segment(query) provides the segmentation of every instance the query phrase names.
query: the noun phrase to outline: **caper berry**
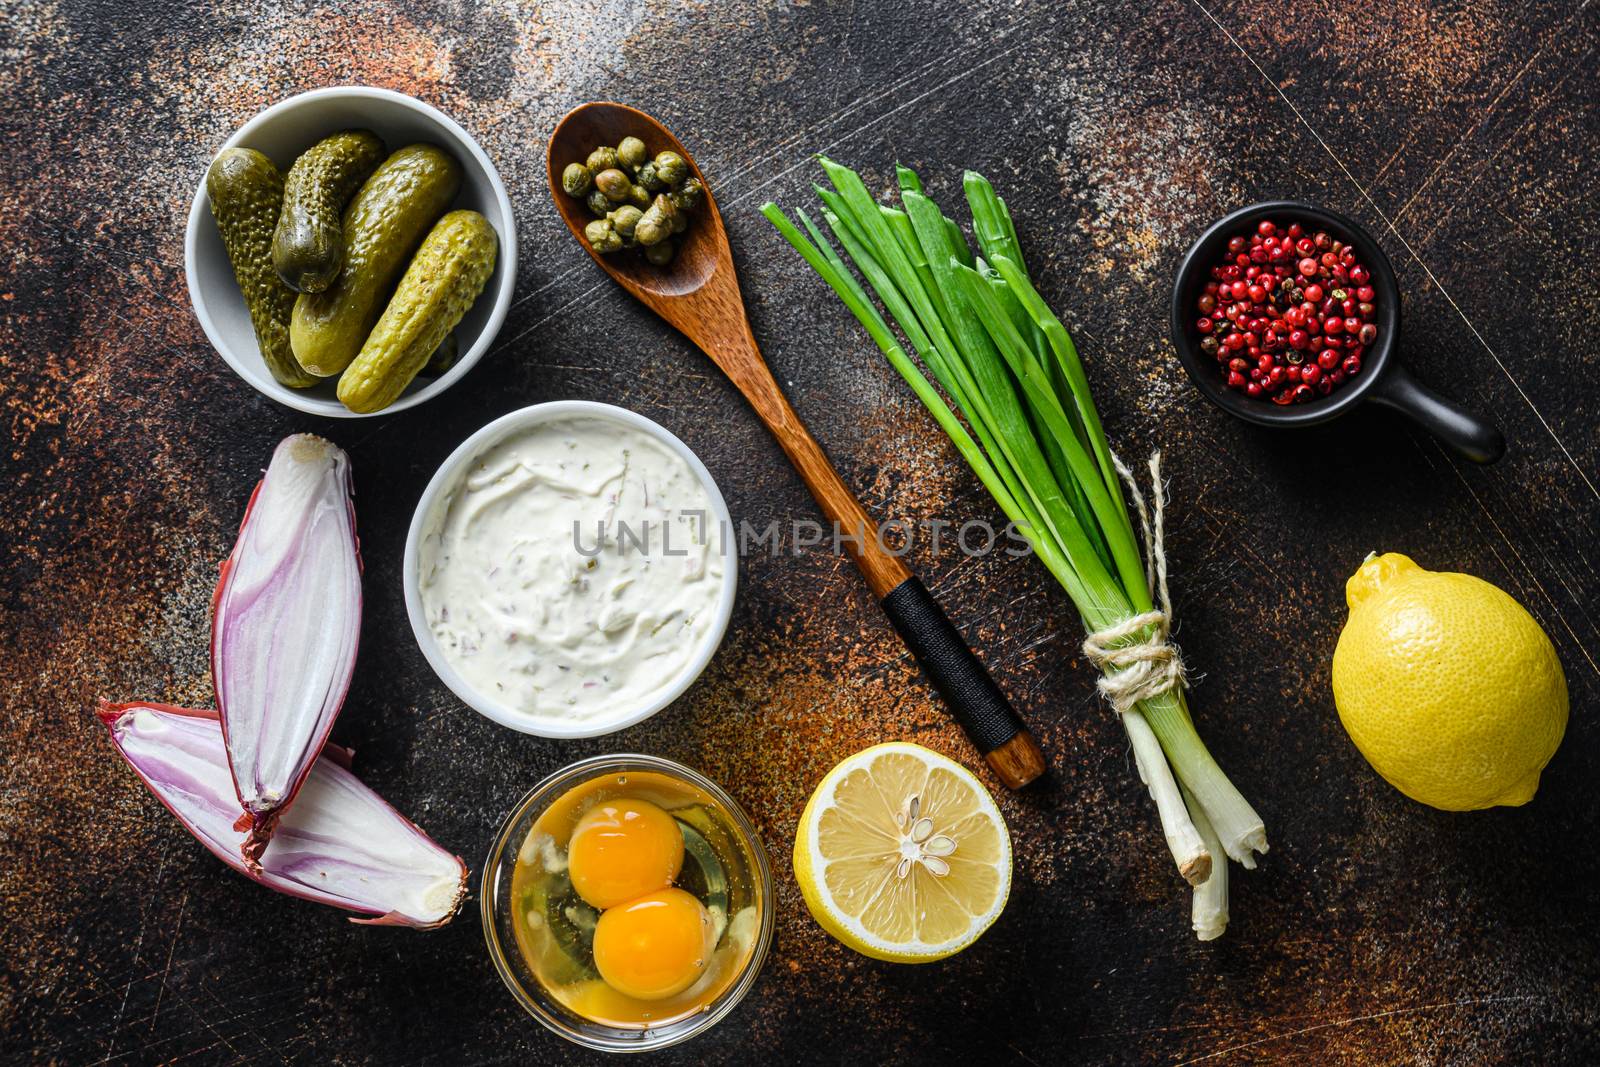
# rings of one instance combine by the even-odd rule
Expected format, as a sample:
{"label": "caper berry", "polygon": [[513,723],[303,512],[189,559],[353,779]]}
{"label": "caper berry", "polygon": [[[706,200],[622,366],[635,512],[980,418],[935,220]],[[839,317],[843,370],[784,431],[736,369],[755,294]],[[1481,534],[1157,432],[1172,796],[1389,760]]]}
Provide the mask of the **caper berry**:
{"label": "caper berry", "polygon": [[620,203],[628,198],[632,185],[628,178],[620,169],[610,168],[600,172],[594,176],[595,185],[609,200]]}
{"label": "caper berry", "polygon": [[675,205],[682,211],[697,209],[703,200],[704,192],[703,184],[696,178],[688,176],[670,195]]}
{"label": "caper berry", "polygon": [[562,173],[563,189],[571,195],[581,198],[597,220],[586,225],[585,237],[596,253],[610,253],[620,249],[643,248],[647,261],[660,267],[672,261],[680,243],[674,235],[685,233],[690,223],[689,213],[703,204],[707,192],[682,155],[669,149],[651,158],[644,140],[629,135],[614,148],[603,146],[594,149],[583,164],[569,164]]}
{"label": "caper berry", "polygon": [[666,188],[666,183],[662,181],[653,162],[647,162],[639,167],[637,174],[637,182],[648,190],[653,192],[660,191]]}
{"label": "caper berry", "polygon": [[635,240],[641,245],[649,247],[659,243],[670,236],[670,223],[654,217],[646,213],[636,226],[634,234]]}
{"label": "caper berry", "polygon": [[658,195],[636,226],[635,237],[642,245],[653,245],[670,236],[674,218],[679,214],[667,195]]}
{"label": "caper berry", "polygon": [[619,162],[616,150],[610,147],[603,146],[593,150],[588,157],[585,165],[592,175],[596,175],[605,170],[616,168]]}
{"label": "caper berry", "polygon": [[633,237],[638,223],[643,218],[643,211],[632,205],[622,205],[610,213],[608,217],[617,233],[625,239]]}
{"label": "caper berry", "polygon": [[592,175],[583,164],[572,163],[567,165],[562,174],[562,187],[567,194],[576,197],[585,197],[592,187]]}
{"label": "caper berry", "polygon": [[591,222],[585,227],[585,236],[594,250],[603,254],[615,251],[622,247],[622,240],[609,220],[602,219]]}
{"label": "caper berry", "polygon": [[621,163],[629,168],[637,168],[643,165],[648,159],[647,149],[643,141],[636,137],[629,136],[624,138],[617,147],[617,154]]}
{"label": "caper berry", "polygon": [[670,239],[666,239],[645,248],[644,255],[647,261],[655,266],[665,266],[674,258],[676,250],[676,242]]}
{"label": "caper berry", "polygon": [[654,160],[656,175],[669,186],[675,186],[690,173],[686,162],[683,157],[674,152],[668,150],[658,153]]}

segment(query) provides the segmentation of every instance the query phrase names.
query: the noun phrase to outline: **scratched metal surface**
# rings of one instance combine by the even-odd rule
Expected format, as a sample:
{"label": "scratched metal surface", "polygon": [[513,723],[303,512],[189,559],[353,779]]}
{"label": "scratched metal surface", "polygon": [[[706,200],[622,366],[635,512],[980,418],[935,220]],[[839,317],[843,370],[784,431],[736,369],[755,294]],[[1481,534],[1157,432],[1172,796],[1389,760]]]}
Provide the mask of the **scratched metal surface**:
{"label": "scratched metal surface", "polygon": [[[473,910],[439,933],[364,929],[231,875],[187,837],[117,759],[88,713],[96,696],[207,703],[207,596],[251,486],[275,441],[290,431],[324,431],[353,454],[369,596],[358,676],[337,730],[370,782],[476,867],[504,810],[535,780],[579,755],[634,748],[687,761],[729,786],[758,820],[776,862],[780,916],[771,961],[746,1004],[716,1030],[661,1062],[1089,1062],[1580,1063],[1600,1059],[1600,876],[1597,726],[1600,320],[1589,281],[1600,247],[1594,180],[1600,13],[1591,3],[1397,2],[1264,5],[982,3],[358,3],[316,15],[296,5],[93,2],[5,6],[0,121],[0,387],[9,441],[1,479],[0,1046],[8,1063],[567,1063],[586,1059],[516,1010],[489,967]],[[1005,916],[975,948],[940,966],[901,968],[854,958],[805,917],[786,856],[803,799],[834,760],[876,740],[908,737],[975,763],[850,568],[825,553],[748,560],[728,641],[699,685],[651,723],[607,740],[561,745],[507,733],[466,710],[432,677],[409,634],[398,585],[403,531],[422,484],[455,443],[491,417],[531,402],[577,396],[626,404],[675,430],[708,462],[737,516],[758,524],[814,514],[777,449],[709,364],[606,283],[564,232],[544,193],[542,144],[556,117],[577,102],[610,96],[655,110],[696,150],[725,207],[758,336],[798,407],[874,512],[885,517],[994,518],[994,508],[862,333],[754,211],[765,198],[803,204],[819,149],[860,167],[880,191],[903,160],[953,206],[963,166],[984,170],[1010,199],[1041,286],[1078,335],[1113,442],[1130,456],[1163,447],[1172,479],[1176,594],[1202,735],[1266,817],[1274,848],[1257,873],[1235,877],[1232,930],[1200,946],[1118,727],[1095,703],[1068,600],[1032,562],[918,554],[914,561],[1036,727],[1056,768],[1049,789],[1001,799],[1017,845],[1015,890]],[[329,423],[290,413],[250,391],[209,349],[187,306],[180,239],[189,195],[215,146],[257,110],[292,92],[346,80],[392,86],[436,103],[481,139],[511,186],[523,248],[516,304],[493,353],[445,398],[390,419]],[[1320,200],[1366,221],[1398,264],[1405,293],[1407,363],[1445,392],[1502,420],[1512,453],[1493,470],[1467,467],[1394,417],[1365,411],[1330,429],[1277,437],[1222,418],[1186,386],[1164,336],[1166,290],[1177,255],[1206,220],[1245,201],[1285,195]],[[1326,681],[1348,572],[1374,547],[1485,576],[1523,600],[1556,640],[1572,688],[1573,722],[1533,804],[1452,816],[1413,805],[1375,778],[1338,727]]]}

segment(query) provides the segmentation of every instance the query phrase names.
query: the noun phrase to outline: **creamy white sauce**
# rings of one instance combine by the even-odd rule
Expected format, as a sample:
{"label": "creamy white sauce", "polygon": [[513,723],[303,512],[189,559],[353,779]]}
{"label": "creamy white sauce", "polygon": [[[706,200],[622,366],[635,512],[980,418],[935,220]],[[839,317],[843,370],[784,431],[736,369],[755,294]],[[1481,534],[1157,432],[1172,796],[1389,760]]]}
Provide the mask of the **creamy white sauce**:
{"label": "creamy white sauce", "polygon": [[510,434],[475,458],[439,498],[428,519],[419,556],[419,589],[427,622],[447,659],[472,689],[537,718],[574,722],[608,718],[651,701],[675,681],[718,619],[718,606],[726,578],[722,533],[705,486],[684,458],[641,430],[600,416],[573,416],[544,422]]}

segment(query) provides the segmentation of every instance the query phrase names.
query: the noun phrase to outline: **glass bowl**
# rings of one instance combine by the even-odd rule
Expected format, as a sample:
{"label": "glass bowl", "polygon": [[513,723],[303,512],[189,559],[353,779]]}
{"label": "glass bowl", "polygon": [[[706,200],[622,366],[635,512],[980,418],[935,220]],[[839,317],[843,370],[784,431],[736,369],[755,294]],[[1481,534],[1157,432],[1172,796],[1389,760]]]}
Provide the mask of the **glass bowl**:
{"label": "glass bowl", "polygon": [[[728,1015],[750,990],[763,964],[772,938],[775,921],[771,867],[755,826],[734,799],[709,779],[689,768],[667,759],[639,754],[597,756],[571,764],[537,784],[510,811],[492,845],[483,868],[481,915],[489,953],[498,973],[519,1004],[549,1030],[583,1047],[610,1052],[643,1052],[678,1044],[696,1036]],[[727,988],[695,1014],[663,1025],[637,1029],[608,1025],[582,1017],[559,1001],[536,977],[517,944],[513,916],[512,879],[518,853],[537,821],[566,791],[601,776],[629,772],[651,772],[673,778],[709,795],[726,812],[729,821],[748,849],[751,859],[750,884],[756,899],[756,933],[749,957]]]}

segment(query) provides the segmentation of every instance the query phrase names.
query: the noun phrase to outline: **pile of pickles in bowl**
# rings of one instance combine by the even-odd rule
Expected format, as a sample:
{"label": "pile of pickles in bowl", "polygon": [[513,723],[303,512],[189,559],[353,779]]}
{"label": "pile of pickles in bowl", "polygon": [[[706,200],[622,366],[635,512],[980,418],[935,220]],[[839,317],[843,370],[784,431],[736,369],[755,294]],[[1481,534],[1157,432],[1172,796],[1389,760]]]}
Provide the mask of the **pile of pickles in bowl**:
{"label": "pile of pickles in bowl", "polygon": [[515,241],[506,191],[485,154],[460,127],[425,103],[385,90],[352,87],[320,90],[286,100],[262,113],[235,134],[213,158],[191,210],[186,246],[190,293],[197,315],[217,350],[251,384],[291,407],[323,415],[364,415],[410,407],[456,380],[484,352],[508,309],[514,273]]}

